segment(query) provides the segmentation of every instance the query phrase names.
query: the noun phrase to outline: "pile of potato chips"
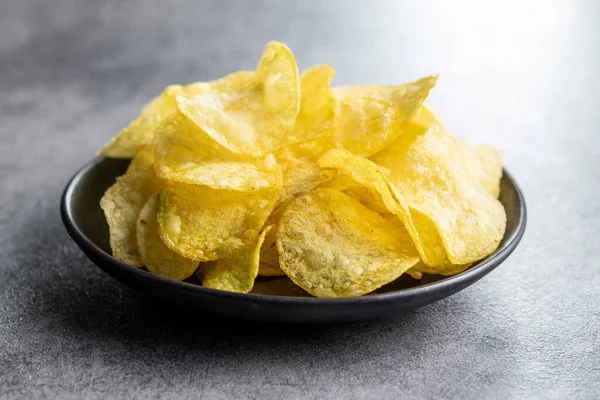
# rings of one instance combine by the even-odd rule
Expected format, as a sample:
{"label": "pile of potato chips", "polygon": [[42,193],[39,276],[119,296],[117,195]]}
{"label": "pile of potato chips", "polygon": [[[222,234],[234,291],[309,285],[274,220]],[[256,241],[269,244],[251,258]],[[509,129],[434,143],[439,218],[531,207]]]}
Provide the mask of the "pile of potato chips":
{"label": "pile of potato chips", "polygon": [[498,199],[502,167],[498,153],[490,146],[476,146],[457,140],[423,102],[438,78],[433,75],[401,86],[371,86],[329,87],[335,71],[328,65],[315,66],[299,74],[292,52],[283,43],[269,42],[255,71],[239,71],[214,81],[170,86],[144,108],[139,116],[98,153],[102,156],[133,159],[125,174],[105,193],[100,203],[108,222],[113,256],[128,264],[171,279],[182,280],[196,274],[204,287],[246,293],[252,289],[256,276],[286,276],[309,293],[319,297],[343,297],[364,295],[407,273],[417,280],[424,274],[454,275],[495,251],[504,234],[507,216]]}

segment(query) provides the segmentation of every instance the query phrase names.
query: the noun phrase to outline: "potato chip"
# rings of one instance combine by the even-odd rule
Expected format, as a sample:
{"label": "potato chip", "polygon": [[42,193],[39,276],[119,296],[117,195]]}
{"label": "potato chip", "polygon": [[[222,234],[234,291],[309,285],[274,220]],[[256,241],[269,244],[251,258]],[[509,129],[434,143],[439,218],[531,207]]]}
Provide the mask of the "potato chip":
{"label": "potato chip", "polygon": [[[460,141],[460,144],[463,149],[463,156],[461,157],[465,171],[474,181],[482,185],[489,193],[498,198],[500,190],[500,182],[502,175],[502,164],[498,151],[492,147],[487,145],[474,145],[466,141]],[[425,133],[430,124],[436,121],[440,121],[438,116],[427,106],[424,103],[402,131],[398,138],[391,145],[388,151],[384,150],[390,157],[394,157],[395,152],[405,149],[419,136]]]}
{"label": "potato chip", "polygon": [[254,75],[254,71],[237,71],[216,80],[205,82],[195,82],[183,87],[182,94],[187,95],[199,95],[219,93],[227,93],[242,90],[247,86],[253,84]]}
{"label": "potato chip", "polygon": [[335,171],[324,169],[318,166],[316,162],[307,159],[285,158],[280,157],[278,160],[283,170],[283,187],[285,194],[281,201],[283,203],[288,201],[293,197],[306,192],[331,179],[335,176]]}
{"label": "potato chip", "polygon": [[446,257],[442,241],[435,227],[426,216],[417,211],[411,210],[406,203],[403,197],[384,175],[378,166],[369,160],[341,149],[332,149],[321,156],[318,163],[323,168],[336,168],[357,184],[366,188],[372,193],[368,197],[364,190],[358,191],[356,187],[348,186],[344,192],[351,194],[359,193],[357,199],[366,204],[378,204],[383,203],[387,211],[397,216],[407,228],[422,259],[429,265],[439,265],[443,263]]}
{"label": "potato chip", "polygon": [[209,137],[196,125],[183,115],[179,115],[161,126],[158,130],[154,142],[154,149],[156,157],[156,173],[164,179],[176,182],[210,186],[215,189],[227,189],[245,191],[253,191],[265,188],[282,186],[282,172],[274,156],[270,155],[258,158],[233,154],[215,142]]}
{"label": "potato chip", "polygon": [[332,127],[336,109],[337,101],[329,85],[336,72],[329,65],[319,65],[306,70],[301,74],[300,83],[301,99],[299,113],[296,119],[293,129],[285,140],[286,144],[291,144],[300,143],[315,139],[320,136],[328,132]]}
{"label": "potato chip", "polygon": [[[463,151],[462,161],[465,171],[474,181],[482,185],[489,193],[498,198],[500,190],[500,182],[502,175],[502,164],[498,151],[492,147],[487,145],[474,145],[466,141],[459,141]],[[419,136],[425,133],[430,124],[436,121],[440,121],[438,116],[427,106],[424,103],[402,131],[398,138],[391,144],[389,149],[382,151],[393,158],[396,152],[405,150]]]}
{"label": "potato chip", "polygon": [[489,193],[498,199],[500,192],[500,183],[503,173],[501,160],[498,151],[492,147],[487,145],[474,145],[465,141],[459,141],[464,150],[465,154],[463,159],[466,163],[465,168],[467,172],[473,175],[473,179],[477,182]]}
{"label": "potato chip", "polygon": [[[260,254],[260,261],[258,275],[262,276],[271,277],[286,276],[285,271],[284,273],[279,264],[279,254],[276,247],[272,247],[271,249],[265,252]],[[273,244],[275,245],[275,241]]]}
{"label": "potato chip", "polygon": [[316,139],[288,146],[288,152],[297,158],[305,158],[315,160],[326,151],[335,148],[344,148],[355,154],[367,157],[383,149],[402,133],[406,124],[418,117],[420,125],[426,123],[430,110],[421,106],[429,91],[435,84],[437,76],[430,76],[405,85],[384,87],[378,86],[364,86],[355,91],[355,87],[337,87],[332,89],[337,101],[336,115],[331,129]]}
{"label": "potato chip", "polygon": [[439,265],[433,267],[427,265],[421,261],[411,268],[407,273],[409,273],[414,277],[419,275],[415,274],[428,274],[435,275],[452,276],[462,272],[469,268],[473,263],[459,265],[453,264],[449,261],[445,259],[445,262]]}
{"label": "potato chip", "polygon": [[180,111],[216,142],[233,153],[252,156],[263,156],[278,149],[283,143],[285,137],[291,131],[299,111],[300,103],[300,92],[297,66],[290,50],[283,43],[271,42],[266,46],[251,83],[236,91],[198,95],[179,95],[176,99]]}
{"label": "potato chip", "polygon": [[437,80],[437,76],[430,76],[408,84],[396,87],[390,90],[382,89],[379,95],[358,95],[347,88],[335,88],[334,92],[339,100],[339,108],[336,120],[336,127],[332,138],[333,147],[346,149],[354,154],[367,157],[373,155],[387,146],[401,133],[403,127],[420,107]]}
{"label": "potato chip", "polygon": [[142,145],[152,145],[156,131],[162,123],[175,116],[177,112],[175,97],[179,94],[196,95],[215,93],[225,93],[242,88],[252,81],[254,75],[254,71],[238,71],[215,81],[205,82],[196,82],[185,86],[177,85],[170,85],[157,97],[148,103],[143,109],[139,117],[132,122],[98,152],[98,155],[114,158],[131,158]]}
{"label": "potato chip", "polygon": [[158,195],[156,193],[146,202],[141,211],[137,221],[137,240],[139,253],[144,265],[148,271],[156,275],[179,281],[186,279],[192,275],[198,266],[199,262],[185,258],[168,248],[161,239],[158,230],[158,225],[156,220]]}
{"label": "potato chip", "polygon": [[147,104],[142,110],[141,114],[99,151],[97,155],[115,158],[132,158],[141,146],[147,145],[151,145],[153,140],[155,131],[163,121],[169,118],[175,112],[175,96],[182,91],[181,85],[170,85],[162,93]]}
{"label": "potato chip", "polygon": [[247,293],[251,291],[259,269],[260,250],[266,234],[274,227],[268,225],[250,245],[243,247],[223,256],[219,260],[206,263],[203,267],[205,271],[202,283],[204,287],[240,293]]}
{"label": "potato chip", "polygon": [[420,136],[406,149],[387,149],[372,160],[390,172],[389,179],[395,185],[410,208],[421,213],[423,217],[434,224],[444,244],[449,262],[455,264],[467,264],[484,258],[495,250],[503,236],[506,222],[505,211],[501,204],[480,185],[474,182],[464,170],[464,153],[460,144],[445,128],[442,124],[437,121],[430,125],[426,133]]}
{"label": "potato chip", "polygon": [[281,189],[269,189],[256,192],[244,192],[229,190],[218,190],[205,186],[181,184],[168,181],[159,196],[157,216],[160,236],[167,246],[184,257],[200,261],[212,261],[243,247],[255,238],[267,218],[282,195]]}
{"label": "potato chip", "polygon": [[111,249],[113,257],[127,264],[138,267],[144,264],[139,255],[136,234],[136,222],[140,211],[147,200],[153,193],[160,189],[162,182],[156,175],[154,171],[152,150],[148,145],[139,149],[124,175],[118,178],[116,182],[106,191],[100,201],[100,206],[104,212],[109,228]]}
{"label": "potato chip", "polygon": [[[390,213],[390,212],[383,201],[380,193],[376,189],[376,185],[372,186],[361,183],[352,178],[352,176],[344,172],[342,166],[335,177],[335,178],[321,185],[321,187],[331,188],[343,192],[356,200],[360,202],[368,208],[382,215]],[[397,218],[393,213],[395,218]]]}
{"label": "potato chip", "polygon": [[283,214],[277,233],[277,245],[280,256],[280,266],[294,282],[308,292],[318,297],[340,297],[359,296],[370,292],[394,280],[419,261],[419,256],[407,232],[400,221],[394,223],[385,219],[345,194],[332,189],[320,188],[312,191],[292,201]]}

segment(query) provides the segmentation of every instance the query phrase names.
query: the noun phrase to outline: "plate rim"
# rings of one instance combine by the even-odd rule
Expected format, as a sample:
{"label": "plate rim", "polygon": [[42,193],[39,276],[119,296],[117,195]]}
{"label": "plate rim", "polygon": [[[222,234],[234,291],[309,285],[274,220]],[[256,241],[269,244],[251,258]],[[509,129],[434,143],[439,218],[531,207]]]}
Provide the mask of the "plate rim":
{"label": "plate rim", "polygon": [[[61,219],[70,237],[84,252],[89,259],[88,252],[101,259],[105,265],[111,265],[115,269],[128,275],[133,279],[142,279],[158,285],[166,285],[175,290],[212,297],[224,298],[234,301],[257,301],[263,303],[304,305],[308,306],[315,305],[342,306],[357,303],[375,303],[419,297],[426,293],[444,292],[448,286],[461,286],[466,287],[474,283],[493,270],[511,255],[522,239],[527,225],[527,209],[522,191],[518,184],[509,172],[503,167],[503,174],[510,182],[516,194],[520,217],[516,222],[517,226],[513,234],[507,238],[503,247],[461,273],[447,277],[441,280],[414,287],[383,293],[374,293],[362,296],[335,298],[302,297],[229,292],[205,287],[186,282],[172,280],[152,274],[142,269],[128,265],[116,259],[97,246],[76,224],[72,211],[72,199],[74,190],[88,171],[106,158],[97,156],[85,163],[69,180],[65,187],[61,196],[60,207]],[[91,259],[100,269],[117,279],[112,273]]]}

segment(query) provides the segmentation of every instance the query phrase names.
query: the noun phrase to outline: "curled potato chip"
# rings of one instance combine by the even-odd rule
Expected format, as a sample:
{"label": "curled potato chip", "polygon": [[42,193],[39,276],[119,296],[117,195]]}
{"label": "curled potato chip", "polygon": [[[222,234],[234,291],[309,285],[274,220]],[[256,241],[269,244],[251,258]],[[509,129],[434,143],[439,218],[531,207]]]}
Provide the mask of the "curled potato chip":
{"label": "curled potato chip", "polygon": [[205,263],[202,284],[205,287],[234,292],[247,293],[253,288],[254,281],[258,273],[259,267],[260,250],[266,234],[274,227],[268,225],[258,236],[253,242],[248,245],[229,253],[224,254],[220,259],[211,262]]}
{"label": "curled potato chip", "polygon": [[276,247],[274,247],[269,250],[265,252],[260,254],[260,261],[258,275],[263,276],[271,277],[278,276],[283,276],[287,275],[283,271],[279,265],[279,254]]}
{"label": "curled potato chip", "polygon": [[411,268],[407,273],[411,273],[414,277],[419,276],[415,274],[428,274],[435,275],[452,276],[462,272],[469,268],[473,263],[459,265],[453,264],[450,261],[446,260],[443,264],[432,267],[427,265],[421,261]]}
{"label": "curled potato chip", "polygon": [[182,93],[185,95],[201,95],[215,93],[229,93],[235,91],[241,90],[247,86],[252,84],[254,76],[254,71],[237,71],[216,80],[205,82],[195,82],[183,87]]}
{"label": "curled potato chip", "polygon": [[168,248],[161,239],[158,230],[158,225],[156,220],[157,204],[158,195],[154,194],[146,203],[143,207],[139,215],[137,222],[137,240],[139,253],[144,266],[151,273],[171,279],[180,281],[186,279],[192,275],[198,266],[199,262],[185,258]]}
{"label": "curled potato chip", "polygon": [[[324,169],[318,166],[315,162],[302,159],[287,158],[282,161],[283,166],[283,185],[284,195],[278,203],[277,207],[265,222],[265,226],[270,225],[277,226],[283,212],[291,200],[296,197],[311,190],[329,180],[335,176],[335,171],[331,169]],[[273,229],[267,234],[261,250],[261,254],[259,274],[263,276],[281,276],[286,275],[279,266],[279,256],[275,242],[275,229]]]}
{"label": "curled potato chip", "polygon": [[287,202],[293,197],[306,192],[331,179],[335,176],[335,171],[321,168],[317,163],[311,160],[280,156],[278,160],[283,170],[283,187],[285,194],[281,201],[283,203]]}
{"label": "curled potato chip", "polygon": [[251,82],[254,75],[254,71],[238,71],[215,81],[205,82],[196,82],[185,86],[177,85],[170,85],[157,97],[150,101],[143,109],[139,117],[133,121],[97,153],[98,155],[115,158],[131,158],[142,145],[152,145],[156,131],[162,123],[175,116],[177,112],[175,97],[179,94],[192,95],[198,95],[214,93],[227,93],[234,90],[239,90]]}
{"label": "curled potato chip", "polygon": [[290,50],[282,43],[272,42],[267,45],[251,82],[242,88],[225,93],[212,93],[197,95],[180,94],[176,99],[180,111],[216,142],[233,153],[252,156],[262,156],[278,149],[293,126],[300,107],[300,92],[297,66]]}
{"label": "curled potato chip", "polygon": [[113,257],[127,264],[138,267],[144,264],[139,254],[136,233],[136,222],[140,211],[147,200],[154,192],[160,189],[162,182],[155,174],[153,164],[154,159],[151,147],[143,146],[137,152],[125,174],[117,179],[116,183],[111,186],[104,194],[100,201],[100,206],[104,213],[109,226],[110,242]]}
{"label": "curled potato chip", "polygon": [[158,130],[154,142],[154,149],[156,157],[156,173],[164,179],[176,182],[210,186],[215,189],[228,189],[244,191],[253,191],[265,188],[281,186],[282,182],[282,172],[273,154],[258,158],[233,154],[208,137],[198,126],[181,114],[163,124]]}
{"label": "curled potato chip", "polygon": [[389,179],[397,188],[410,208],[419,212],[422,216],[434,224],[444,244],[448,259],[451,263],[456,265],[467,264],[481,259],[492,253],[498,246],[503,236],[506,223],[506,215],[502,204],[471,178],[464,168],[464,152],[460,144],[445,128],[438,120],[429,125],[429,129],[404,150],[394,149],[393,154],[384,154],[392,149],[386,149],[383,154],[373,158],[374,162],[390,171]]}
{"label": "curled potato chip", "polygon": [[309,141],[314,139],[326,133],[332,128],[337,102],[329,85],[336,72],[328,65],[319,65],[306,70],[301,74],[300,81],[300,85],[301,99],[299,112],[292,130],[285,140],[287,145]]}
{"label": "curled potato chip", "polygon": [[[328,168],[335,168],[347,176],[341,175],[345,180],[347,187],[344,191],[349,194],[357,195],[357,199],[367,205],[375,205],[379,207],[382,202],[387,211],[397,216],[407,228],[422,259],[429,265],[439,265],[443,263],[446,257],[442,241],[434,225],[420,212],[410,209],[403,198],[394,185],[392,185],[377,165],[369,160],[341,149],[332,149],[322,155],[318,162],[321,167]],[[369,193],[357,186],[357,184],[367,189]],[[338,182],[338,189],[342,186]],[[352,181],[357,183],[352,185]]]}
{"label": "curled potato chip", "polygon": [[[502,175],[502,164],[498,151],[492,147],[487,145],[474,145],[466,141],[460,141],[463,154],[461,158],[465,171],[475,183],[479,183],[487,191],[495,197],[498,198],[500,190],[500,182]],[[439,117],[427,106],[423,104],[402,131],[398,138],[386,149],[382,153],[394,158],[394,155],[398,152],[404,151],[416,138],[425,133],[431,123],[436,122],[441,123]],[[374,156],[380,158],[378,154]]]}
{"label": "curled potato chip", "polygon": [[139,117],[133,121],[99,151],[97,155],[115,158],[132,158],[141,146],[147,145],[151,145],[153,140],[155,131],[163,121],[169,118],[176,111],[175,102],[175,96],[182,91],[181,85],[170,85],[160,95],[152,100],[143,108]]}
{"label": "curled potato chip", "polygon": [[417,125],[426,124],[428,118],[432,118],[433,114],[427,107],[421,107],[430,90],[435,84],[438,76],[430,76],[411,83],[399,86],[379,86],[337,87],[332,89],[337,103],[336,110],[332,128],[327,132],[318,138],[289,146],[288,151],[297,158],[306,158],[316,160],[324,153],[333,148],[341,148],[346,149],[355,154],[367,157],[372,155],[385,148],[404,132],[406,124],[412,121]]}
{"label": "curled potato chip", "polygon": [[375,93],[358,93],[352,88],[335,88],[334,93],[338,97],[339,105],[336,122],[336,127],[332,139],[333,147],[346,149],[355,154],[367,157],[372,155],[383,149],[398,137],[403,127],[420,107],[437,80],[437,76],[430,76],[411,83],[395,87],[382,87],[373,89]]}
{"label": "curled potato chip", "polygon": [[184,257],[200,261],[212,261],[243,247],[256,236],[282,194],[281,189],[268,189],[256,192],[244,192],[229,190],[218,190],[205,186],[181,184],[168,181],[159,195],[157,217],[160,236],[168,247]]}
{"label": "curled potato chip", "polygon": [[464,150],[465,154],[463,159],[466,163],[465,168],[467,172],[472,175],[474,180],[480,184],[487,192],[498,198],[500,193],[500,181],[503,175],[501,159],[497,150],[490,146],[486,145],[474,145],[465,141],[459,141]]}
{"label": "curled potato chip", "polygon": [[394,280],[419,261],[419,256],[408,234],[399,220],[395,223],[384,218],[345,194],[329,188],[318,188],[292,201],[283,214],[277,233],[277,245],[280,256],[280,266],[294,282],[308,292],[318,297],[342,297],[359,296],[370,292]]}

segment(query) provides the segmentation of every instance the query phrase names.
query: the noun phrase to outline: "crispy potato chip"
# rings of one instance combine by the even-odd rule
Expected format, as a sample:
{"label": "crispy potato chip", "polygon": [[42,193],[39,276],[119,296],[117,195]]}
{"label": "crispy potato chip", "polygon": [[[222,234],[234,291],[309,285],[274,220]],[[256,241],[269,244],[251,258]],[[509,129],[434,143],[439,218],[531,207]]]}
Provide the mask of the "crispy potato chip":
{"label": "crispy potato chip", "polygon": [[299,113],[296,119],[293,129],[285,140],[286,144],[291,144],[300,143],[315,139],[329,131],[332,127],[336,109],[337,101],[329,85],[336,72],[328,65],[319,65],[306,70],[301,74],[300,83],[301,99]]}
{"label": "crispy potato chip", "polygon": [[207,82],[196,82],[185,86],[177,85],[170,85],[157,97],[148,103],[143,109],[139,117],[132,122],[98,152],[98,155],[114,158],[131,158],[142,145],[152,145],[156,131],[162,123],[175,116],[177,112],[175,97],[179,94],[196,95],[215,93],[227,93],[234,90],[240,90],[253,80],[254,71],[239,71],[228,75],[218,80]]}
{"label": "crispy potato chip", "polygon": [[280,202],[284,203],[288,201],[293,197],[306,192],[331,179],[335,176],[335,171],[324,169],[318,166],[316,162],[308,159],[299,159],[280,155],[278,159],[279,163],[282,167],[283,171],[283,187],[285,195]]}
{"label": "crispy potato chip", "polygon": [[[452,264],[450,261],[446,260],[443,264],[433,267],[427,265],[421,261],[411,268],[407,273],[411,273],[412,277],[419,276],[415,274],[428,274],[435,275],[452,276],[462,272],[469,268],[472,264],[472,263],[460,265]],[[420,279],[419,277],[414,279]]]}
{"label": "crispy potato chip", "polygon": [[266,234],[274,227],[272,226],[267,226],[250,245],[244,247],[224,255],[218,260],[207,263],[203,266],[205,270],[202,285],[205,287],[234,292],[247,293],[252,290],[259,268],[260,250]]}
{"label": "crispy potato chip", "polygon": [[468,173],[472,174],[474,180],[480,184],[483,188],[498,199],[500,192],[500,181],[503,175],[502,164],[498,151],[492,147],[487,145],[474,145],[465,141],[459,141],[464,150],[465,156],[463,160],[468,163],[464,166]]}
{"label": "crispy potato chip", "polygon": [[[315,162],[307,160],[301,159],[288,158],[283,161],[283,183],[284,195],[273,212],[265,222],[265,226],[272,225],[277,226],[283,212],[291,200],[297,196],[307,192],[324,183],[331,179],[335,176],[335,171],[331,169],[324,169],[318,166]],[[261,254],[259,274],[263,276],[281,276],[286,275],[279,266],[279,255],[275,243],[275,229],[273,229],[267,234],[261,250]]]}
{"label": "crispy potato chip", "polygon": [[412,267],[406,271],[406,274],[410,275],[413,279],[419,280],[422,279],[423,275],[423,273],[415,269],[415,267]]}
{"label": "crispy potato chip", "polygon": [[282,186],[282,172],[274,156],[270,155],[258,158],[233,154],[215,142],[198,127],[183,115],[179,115],[161,126],[158,130],[154,142],[154,149],[156,157],[156,173],[164,179],[176,182],[210,186],[215,189],[227,189],[245,191],[252,191],[265,188]]}
{"label": "crispy potato chip", "polygon": [[316,139],[288,146],[288,152],[297,158],[318,159],[320,155],[333,148],[344,148],[355,154],[368,157],[383,149],[397,138],[405,129],[406,124],[418,117],[417,125],[426,124],[431,112],[428,108],[421,106],[429,91],[435,84],[438,76],[430,76],[411,83],[399,86],[383,86],[337,87],[332,89],[337,101],[337,107],[332,129]]}
{"label": "crispy potato chip", "polygon": [[138,267],[144,265],[138,251],[136,235],[136,222],[140,211],[147,200],[153,193],[160,189],[162,182],[156,175],[154,171],[152,150],[148,145],[139,149],[124,175],[118,178],[116,182],[106,191],[100,201],[100,206],[104,212],[109,228],[111,249],[113,257],[127,264]]}
{"label": "crispy potato chip", "polygon": [[[347,187],[344,191],[351,195],[356,195],[358,200],[368,205],[375,205],[379,207],[382,202],[387,211],[397,216],[407,228],[421,257],[429,265],[439,265],[443,263],[446,257],[444,247],[440,237],[435,227],[426,216],[417,211],[410,209],[400,193],[389,181],[377,165],[367,159],[352,154],[346,150],[338,149],[332,149],[321,156],[318,163],[323,168],[335,168],[344,173]],[[351,185],[352,181],[368,189],[370,195],[364,190]],[[338,188],[342,189],[342,185],[338,184]]]}
{"label": "crispy potato chip", "polygon": [[161,239],[158,230],[158,225],[156,219],[158,194],[155,194],[146,202],[141,211],[137,221],[137,240],[139,253],[144,265],[148,271],[156,275],[179,281],[186,279],[192,275],[198,266],[199,262],[185,258],[168,248]]}
{"label": "crispy potato chip", "polygon": [[195,82],[183,87],[182,93],[185,95],[201,95],[219,93],[228,93],[241,90],[247,86],[252,84],[254,77],[254,71],[238,71],[227,75],[219,79],[207,82]]}
{"label": "crispy potato chip", "polygon": [[364,184],[356,180],[349,174],[344,172],[341,166],[340,169],[334,179],[333,179],[319,186],[322,187],[331,188],[343,192],[356,200],[360,202],[368,208],[382,215],[386,214],[390,212],[383,201],[380,193],[376,189],[377,183],[373,186]]}
{"label": "crispy potato chip", "polygon": [[205,186],[181,184],[168,181],[159,196],[157,216],[160,236],[167,246],[184,257],[200,261],[213,261],[225,254],[229,254],[245,246],[255,238],[267,218],[282,195],[281,189],[269,189],[256,192],[244,192],[228,190],[218,190]]}
{"label": "crispy potato chip", "polygon": [[176,99],[180,111],[199,127],[216,142],[233,153],[252,156],[263,156],[278,149],[293,126],[300,107],[300,92],[297,66],[290,50],[282,43],[272,42],[267,45],[251,82],[238,90],[225,93],[213,93],[198,95],[180,94]]}
{"label": "crispy potato chip", "polygon": [[386,149],[383,154],[373,158],[374,162],[390,171],[389,179],[395,185],[410,208],[419,212],[434,224],[444,244],[449,262],[456,264],[467,264],[484,258],[495,250],[503,236],[506,223],[506,216],[503,206],[479,184],[473,182],[464,168],[464,152],[460,144],[445,128],[438,120],[429,126],[426,133],[420,136],[406,149],[393,149],[393,154],[385,154],[392,149]]}
{"label": "crispy potato chip", "polygon": [[155,131],[163,121],[169,118],[176,111],[175,102],[175,96],[182,91],[181,85],[172,85],[167,87],[160,95],[149,102],[143,109],[139,117],[133,121],[107,144],[96,154],[103,156],[114,158],[132,158],[141,146],[147,145],[151,145],[153,140]]}
{"label": "crispy potato chip", "polygon": [[[474,181],[482,185],[489,193],[498,198],[500,190],[500,182],[502,175],[502,164],[498,151],[492,147],[487,145],[474,145],[466,141],[459,141],[463,151],[462,161],[464,170]],[[416,138],[425,133],[431,123],[436,121],[440,121],[438,116],[427,106],[424,103],[410,121],[406,125],[397,139],[387,148],[382,151],[384,158],[386,154],[393,159],[396,153],[405,150]],[[372,157],[380,159],[379,153]]]}
{"label": "crispy potato chip", "polygon": [[394,223],[385,219],[345,194],[332,189],[320,188],[312,191],[294,200],[283,213],[277,233],[277,245],[280,256],[280,266],[294,282],[308,292],[318,297],[342,297],[359,296],[370,292],[396,279],[419,261],[419,256],[408,234],[400,222]]}
{"label": "crispy potato chip", "polygon": [[276,247],[274,247],[269,250],[265,252],[260,254],[260,261],[258,275],[263,276],[271,277],[284,276],[286,275],[281,268],[279,264],[279,254]]}
{"label": "crispy potato chip", "polygon": [[[463,167],[472,179],[482,185],[489,193],[498,198],[500,191],[500,182],[502,175],[502,164],[498,151],[492,147],[487,145],[474,145],[466,141],[459,141],[464,153],[461,158],[463,162]],[[393,159],[397,151],[403,151],[418,137],[426,132],[430,124],[436,121],[440,121],[438,116],[427,106],[424,103],[402,131],[398,138],[390,145],[389,149],[384,149],[383,153],[388,155]]]}
{"label": "crispy potato chip", "polygon": [[334,147],[347,149],[354,154],[367,157],[373,155],[387,146],[401,133],[403,127],[420,107],[437,80],[437,76],[430,76],[408,84],[389,88],[384,87],[372,94],[364,95],[354,93],[353,87],[347,88],[335,88],[334,92],[339,100],[339,108],[336,121],[336,127],[332,138]]}
{"label": "crispy potato chip", "polygon": [[276,229],[281,217],[281,216],[289,203],[289,201],[278,206],[269,216],[265,223],[265,227],[272,226],[273,228],[268,231],[262,244],[260,251],[259,275],[264,276],[284,276],[285,274],[281,269],[279,265],[279,254],[276,245]]}
{"label": "crispy potato chip", "polygon": [[423,103],[416,112],[411,119],[411,122],[416,125],[418,125],[426,129],[427,129],[429,125],[438,119],[436,114],[430,107]]}

